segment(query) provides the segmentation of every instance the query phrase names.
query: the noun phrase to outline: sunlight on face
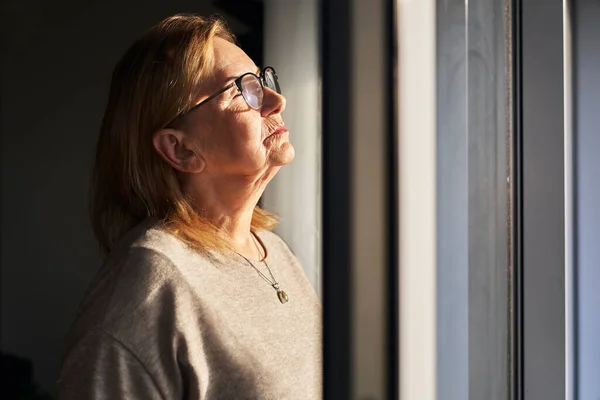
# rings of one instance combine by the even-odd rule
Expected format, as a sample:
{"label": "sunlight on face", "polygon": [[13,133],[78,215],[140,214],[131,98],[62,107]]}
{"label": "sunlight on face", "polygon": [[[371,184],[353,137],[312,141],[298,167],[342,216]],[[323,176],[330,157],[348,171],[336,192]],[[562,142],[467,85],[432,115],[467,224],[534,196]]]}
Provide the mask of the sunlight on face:
{"label": "sunlight on face", "polygon": [[[235,86],[200,107],[189,116],[187,132],[197,144],[198,152],[206,161],[207,171],[217,174],[230,174],[253,175],[287,164],[294,158],[294,149],[289,140],[289,134],[285,127],[281,114],[285,108],[286,102],[283,96],[265,87],[262,107],[259,111],[251,108]],[[214,45],[214,72],[206,81],[197,100],[199,102],[233,82],[238,77],[247,72],[257,73],[257,66],[239,47],[223,39],[215,38]]]}

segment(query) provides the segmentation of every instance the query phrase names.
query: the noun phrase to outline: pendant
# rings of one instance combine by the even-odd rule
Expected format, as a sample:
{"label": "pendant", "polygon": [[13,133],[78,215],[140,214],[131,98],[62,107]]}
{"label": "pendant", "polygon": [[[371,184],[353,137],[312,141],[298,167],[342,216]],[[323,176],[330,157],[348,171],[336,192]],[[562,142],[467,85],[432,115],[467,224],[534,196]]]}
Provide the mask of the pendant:
{"label": "pendant", "polygon": [[284,304],[288,302],[289,300],[289,298],[287,294],[281,289],[280,288],[278,283],[275,283],[271,286],[277,291],[277,295],[281,303]]}
{"label": "pendant", "polygon": [[282,304],[284,304],[288,302],[289,300],[288,295],[282,290],[278,290],[277,293],[279,299]]}

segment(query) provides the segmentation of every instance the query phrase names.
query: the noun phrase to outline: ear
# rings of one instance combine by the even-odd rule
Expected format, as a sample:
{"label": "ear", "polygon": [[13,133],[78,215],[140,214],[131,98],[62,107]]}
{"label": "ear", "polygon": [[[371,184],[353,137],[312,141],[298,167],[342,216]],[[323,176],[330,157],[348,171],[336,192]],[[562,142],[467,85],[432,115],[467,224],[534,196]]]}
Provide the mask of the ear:
{"label": "ear", "polygon": [[184,144],[184,133],[180,130],[165,128],[156,132],[153,137],[153,145],[156,150],[162,157],[166,161],[175,169],[182,172],[195,173],[201,172],[205,167],[205,161],[199,154]]}

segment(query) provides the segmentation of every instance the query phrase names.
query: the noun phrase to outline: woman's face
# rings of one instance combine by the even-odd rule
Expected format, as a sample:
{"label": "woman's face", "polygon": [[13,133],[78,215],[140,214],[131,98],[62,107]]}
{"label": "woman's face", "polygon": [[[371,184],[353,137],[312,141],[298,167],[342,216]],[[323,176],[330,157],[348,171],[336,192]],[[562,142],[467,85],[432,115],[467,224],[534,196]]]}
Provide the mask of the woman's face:
{"label": "woman's face", "polygon": [[[230,174],[251,176],[288,163],[294,158],[294,149],[289,140],[289,132],[281,129],[284,125],[281,114],[285,108],[286,101],[283,96],[264,86],[263,107],[258,110],[251,108],[235,86],[190,113],[187,117],[185,135],[194,142],[194,149],[204,162],[204,171],[219,175]],[[220,38],[214,38],[214,66],[212,75],[205,82],[197,99],[198,103],[231,83],[238,77],[247,72],[259,74],[257,66],[238,46]]]}

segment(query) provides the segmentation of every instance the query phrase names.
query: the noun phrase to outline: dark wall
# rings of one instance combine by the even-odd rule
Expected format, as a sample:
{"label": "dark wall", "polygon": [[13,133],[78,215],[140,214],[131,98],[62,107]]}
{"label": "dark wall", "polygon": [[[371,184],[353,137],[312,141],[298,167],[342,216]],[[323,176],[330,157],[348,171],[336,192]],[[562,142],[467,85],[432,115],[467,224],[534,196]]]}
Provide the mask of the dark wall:
{"label": "dark wall", "polygon": [[[72,1],[46,2],[39,0],[2,0],[2,22],[1,107],[0,121],[1,135],[1,351],[31,360],[35,381],[50,393],[59,370],[63,340],[87,285],[100,264],[101,258],[91,231],[88,215],[88,190],[95,143],[106,100],[111,71],[119,57],[134,40],[152,25],[168,15],[178,12],[212,13],[223,12],[207,0],[184,0]],[[236,18],[227,18],[232,28],[241,35],[249,32],[246,22]]]}

